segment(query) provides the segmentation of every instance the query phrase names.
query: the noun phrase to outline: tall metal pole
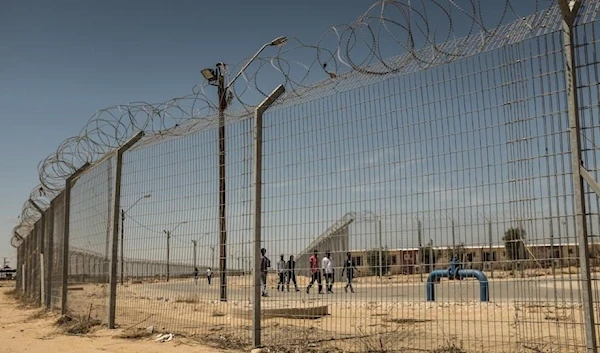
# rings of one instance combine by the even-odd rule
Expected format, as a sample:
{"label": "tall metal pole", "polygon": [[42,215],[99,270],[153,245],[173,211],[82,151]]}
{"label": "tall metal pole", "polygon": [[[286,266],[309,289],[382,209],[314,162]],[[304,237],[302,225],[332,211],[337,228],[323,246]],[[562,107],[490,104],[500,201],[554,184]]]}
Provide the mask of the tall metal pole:
{"label": "tall metal pole", "polygon": [[170,276],[170,242],[171,232],[169,231],[165,231],[167,240],[166,268],[166,281],[169,282]]}
{"label": "tall metal pole", "polygon": [[193,246],[193,264],[195,270],[197,267],[197,242],[196,240],[192,240]]}
{"label": "tall metal pole", "polygon": [[212,254],[211,268],[214,268],[215,260],[215,247],[213,246],[211,246]]}
{"label": "tall metal pole", "polygon": [[117,273],[119,238],[119,221],[120,207],[121,187],[123,158],[123,154],[144,136],[144,132],[139,132],[129,140],[121,147],[116,152],[116,166],[114,190],[113,194],[112,221],[112,245],[110,263],[110,275],[109,280],[110,284],[109,297],[108,320],[108,329],[115,329],[116,305],[117,279]]}
{"label": "tall metal pole", "polygon": [[253,326],[253,346],[257,347],[261,346],[261,253],[262,207],[262,146],[263,142],[262,135],[263,125],[262,118],[264,111],[270,107],[285,91],[284,85],[280,85],[264,100],[259,104],[255,110],[254,117],[254,193],[254,219],[253,230],[254,236],[253,245],[254,269],[253,314],[252,318]]}
{"label": "tall metal pole", "polygon": [[590,264],[586,218],[583,178],[581,172],[582,161],[581,156],[580,128],[577,89],[573,27],[575,19],[581,5],[581,1],[557,0],[563,16],[563,42],[566,68],[565,69],[568,99],[568,109],[571,162],[573,176],[573,191],[575,214],[575,228],[579,245],[579,252],[580,272],[582,284],[581,293],[586,334],[587,352],[592,353],[597,353],[598,349],[595,326],[595,321],[590,270]]}
{"label": "tall metal pole", "polygon": [[120,253],[121,265],[120,282],[122,286],[124,283],[124,231],[125,211],[121,209],[121,242]]}
{"label": "tall metal pole", "polygon": [[219,68],[218,70],[218,82],[219,116],[218,120],[219,124],[218,129],[219,151],[219,225],[220,235],[219,239],[220,251],[220,263],[219,267],[220,273],[220,301],[227,301],[227,279],[226,272],[227,266],[226,262],[227,252],[226,246],[227,242],[226,221],[226,169],[225,146],[225,110],[227,107],[227,90],[225,86],[225,79]]}

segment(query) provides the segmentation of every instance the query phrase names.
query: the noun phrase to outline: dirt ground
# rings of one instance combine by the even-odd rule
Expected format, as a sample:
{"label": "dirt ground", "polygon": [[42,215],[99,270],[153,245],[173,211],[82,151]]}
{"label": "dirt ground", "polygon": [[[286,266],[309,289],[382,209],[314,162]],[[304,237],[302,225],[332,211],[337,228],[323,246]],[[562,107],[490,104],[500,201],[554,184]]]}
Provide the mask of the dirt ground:
{"label": "dirt ground", "polygon": [[[576,353],[585,351],[581,305],[564,302],[434,302],[390,301],[375,297],[368,300],[346,301],[342,299],[327,303],[328,315],[317,318],[296,317],[292,315],[262,319],[263,343],[273,353],[320,352],[367,352],[480,353],[484,352],[509,353],[533,352],[542,353]],[[31,331],[31,339],[41,342],[46,351],[52,352],[45,343],[48,336],[61,347],[61,340],[73,340],[76,352],[154,352],[169,353],[169,349],[183,346],[188,351],[209,352],[213,349],[226,349],[232,351],[249,351],[251,347],[252,328],[251,313],[252,303],[248,300],[231,300],[225,303],[189,293],[178,295],[165,291],[160,281],[155,288],[150,280],[143,283],[130,283],[118,288],[117,323],[121,328],[140,329],[152,325],[160,332],[170,332],[176,335],[175,341],[161,344],[146,340],[132,342],[114,339],[116,332],[100,329],[83,338],[63,337],[52,324],[56,319],[55,315],[28,321],[38,310],[22,311],[4,297],[0,308],[11,312],[0,311],[0,321],[4,327],[13,318],[24,325],[32,325],[23,332]],[[107,287],[101,284],[78,284],[79,290],[69,291],[69,309],[72,314],[106,320]],[[324,303],[301,296],[296,300],[279,300],[262,303],[264,309],[315,307]],[[417,282],[419,275],[408,276],[390,276],[383,279],[390,284]],[[229,286],[251,288],[251,278],[247,277],[231,277]],[[360,278],[356,280],[358,286],[376,285],[375,278]],[[573,271],[564,268],[562,281],[573,281]],[[0,348],[12,347],[7,352],[26,352],[19,343]],[[8,327],[10,344],[23,327],[12,329]],[[530,271],[527,277],[543,276],[547,273]],[[191,280],[173,279],[173,285],[180,285]],[[305,286],[307,279],[299,277],[299,286]],[[277,285],[274,276],[269,281],[269,287]],[[200,347],[200,343],[214,348]]]}
{"label": "dirt ground", "polygon": [[[464,302],[449,303],[438,302],[382,301],[375,298],[371,301],[337,301],[328,303],[328,315],[316,319],[288,316],[263,319],[263,344],[272,348],[271,352],[394,352],[475,353],[486,352],[509,353],[529,352],[548,353],[571,353],[584,352],[583,319],[580,305],[568,303],[522,302],[502,302],[498,303]],[[117,321],[121,326],[145,327],[150,324],[165,330],[201,337],[212,346],[236,350],[250,350],[252,330],[250,301],[229,301],[225,303],[187,294],[167,300],[160,291],[151,296],[134,284],[119,289],[119,304],[117,310]],[[70,310],[86,315],[97,313],[101,321],[105,312],[106,292],[102,285],[85,284],[82,291],[70,292]],[[265,302],[263,308],[313,307],[322,304],[314,299]],[[232,286],[248,282],[239,277],[238,282],[230,281]]]}
{"label": "dirt ground", "polygon": [[3,283],[0,287],[0,326],[3,338],[0,347],[0,353],[26,353],[30,352],[65,353],[94,353],[98,352],[121,353],[156,353],[195,352],[212,353],[221,352],[219,350],[201,345],[193,339],[175,336],[171,342],[159,343],[154,341],[155,334],[148,338],[134,339],[128,339],[118,338],[124,330],[110,330],[100,327],[93,328],[90,333],[83,335],[69,335],[56,325],[58,315],[44,312],[37,308],[28,308],[7,294],[13,287],[13,283],[9,284]]}

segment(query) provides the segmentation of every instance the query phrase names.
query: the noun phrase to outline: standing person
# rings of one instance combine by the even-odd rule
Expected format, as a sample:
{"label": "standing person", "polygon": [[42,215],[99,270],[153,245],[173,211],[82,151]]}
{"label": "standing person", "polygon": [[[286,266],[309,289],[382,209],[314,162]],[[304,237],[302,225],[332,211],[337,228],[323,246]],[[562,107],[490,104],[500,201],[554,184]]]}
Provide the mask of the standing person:
{"label": "standing person", "polygon": [[270,261],[266,255],[266,249],[262,247],[261,252],[261,290],[263,298],[268,296],[267,289],[267,278],[268,268],[272,266],[271,265]]}
{"label": "standing person", "polygon": [[311,288],[315,281],[317,281],[318,285],[318,290],[319,294],[323,294],[322,292],[322,288],[321,273],[319,269],[318,249],[314,249],[314,253],[309,259],[309,263],[311,276],[311,280],[307,288],[307,294],[309,294]]}
{"label": "standing person", "polygon": [[208,284],[211,285],[212,271],[210,267],[207,270],[207,276]]}
{"label": "standing person", "polygon": [[195,267],[194,272],[194,281],[197,286],[198,282],[199,272],[197,267]]}
{"label": "standing person", "polygon": [[289,293],[289,289],[290,281],[294,282],[293,283],[295,288],[296,293],[297,292],[299,291],[297,284],[295,272],[295,262],[294,257],[295,256],[291,255],[288,262],[287,263],[287,290]]}
{"label": "standing person", "polygon": [[328,250],[322,260],[322,269],[324,277],[325,277],[327,293],[329,294],[329,293],[333,294],[332,287],[333,287],[334,279],[334,265],[332,260],[330,251]]}
{"label": "standing person", "polygon": [[345,292],[347,292],[349,287],[352,293],[354,293],[354,292],[352,284],[352,281],[354,277],[354,271],[360,272],[356,267],[354,261],[351,256],[350,252],[347,253],[347,258],[344,263],[343,272],[342,270],[342,275],[343,277],[345,272],[346,273],[346,277],[347,283],[345,287]]}
{"label": "standing person", "polygon": [[282,293],[284,291],[284,287],[286,279],[285,280],[286,272],[286,263],[284,259],[284,255],[282,253],[277,263],[277,272],[279,277],[279,281],[277,287],[278,292],[281,288]]}

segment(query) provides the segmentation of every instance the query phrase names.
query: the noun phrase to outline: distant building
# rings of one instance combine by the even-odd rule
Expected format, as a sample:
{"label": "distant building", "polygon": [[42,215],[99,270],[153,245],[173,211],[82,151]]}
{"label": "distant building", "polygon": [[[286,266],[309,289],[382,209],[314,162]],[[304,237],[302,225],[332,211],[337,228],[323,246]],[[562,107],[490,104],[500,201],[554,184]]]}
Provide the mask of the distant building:
{"label": "distant building", "polygon": [[[514,261],[507,258],[504,246],[465,246],[456,251],[463,268],[469,268],[487,271],[492,269],[503,270],[511,270],[516,262],[527,268],[550,268],[553,261],[557,267],[578,266],[578,244],[563,244],[559,245],[541,244],[526,244],[525,249],[525,259]],[[419,248],[405,248],[403,249],[384,249],[387,253],[387,260],[388,274],[408,274],[419,273],[419,269],[426,267],[419,263]],[[444,269],[448,267],[453,254],[452,247],[435,247],[430,250],[434,253],[432,265],[436,269]],[[350,250],[358,268],[366,269],[369,267],[366,261],[368,250]],[[589,246],[593,265],[600,265],[600,244],[593,244]],[[361,275],[369,274],[369,271],[361,271]]]}
{"label": "distant building", "polygon": [[11,268],[7,265],[4,266],[4,267],[0,269],[0,280],[11,280],[15,278],[16,276],[16,270]]}

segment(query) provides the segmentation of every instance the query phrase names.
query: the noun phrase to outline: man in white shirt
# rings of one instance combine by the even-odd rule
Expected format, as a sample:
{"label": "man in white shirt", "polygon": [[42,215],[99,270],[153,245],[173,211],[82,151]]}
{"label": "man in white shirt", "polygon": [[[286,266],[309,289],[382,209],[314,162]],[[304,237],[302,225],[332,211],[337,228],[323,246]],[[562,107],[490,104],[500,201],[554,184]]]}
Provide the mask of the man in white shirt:
{"label": "man in white shirt", "polygon": [[333,294],[332,287],[333,287],[334,279],[334,265],[332,260],[330,251],[328,250],[322,260],[322,271],[326,281],[326,285],[327,293],[329,293]]}
{"label": "man in white shirt", "polygon": [[211,268],[208,268],[207,271],[207,275],[208,283],[210,286],[212,277],[212,272]]}
{"label": "man in white shirt", "polygon": [[277,287],[278,292],[281,288],[282,293],[284,291],[285,279],[285,275],[287,270],[286,267],[286,263],[284,259],[284,255],[282,253],[277,263],[277,272],[279,277],[279,281]]}

